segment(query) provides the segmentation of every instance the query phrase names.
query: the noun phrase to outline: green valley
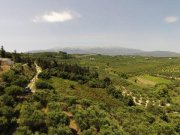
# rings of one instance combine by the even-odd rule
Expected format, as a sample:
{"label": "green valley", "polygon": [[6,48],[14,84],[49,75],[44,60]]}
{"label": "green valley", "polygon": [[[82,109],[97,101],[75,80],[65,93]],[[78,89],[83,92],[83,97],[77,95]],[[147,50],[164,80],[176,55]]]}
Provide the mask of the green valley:
{"label": "green valley", "polygon": [[64,52],[24,53],[18,53],[7,53],[6,57],[15,62],[9,66],[11,67],[5,70],[1,75],[0,90],[0,133],[3,135],[66,135],[152,135],[176,135],[180,133],[180,57],[174,57],[173,58],[163,57],[119,56],[111,56],[95,54],[68,54]]}

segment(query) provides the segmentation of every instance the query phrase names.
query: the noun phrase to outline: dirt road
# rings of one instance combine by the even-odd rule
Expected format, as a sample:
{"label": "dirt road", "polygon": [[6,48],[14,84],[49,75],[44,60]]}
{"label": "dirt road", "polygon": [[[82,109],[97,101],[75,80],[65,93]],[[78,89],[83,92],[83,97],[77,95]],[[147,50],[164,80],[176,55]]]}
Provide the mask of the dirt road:
{"label": "dirt road", "polygon": [[31,90],[32,93],[35,93],[36,89],[36,88],[35,84],[38,79],[38,76],[42,71],[41,67],[38,66],[36,62],[35,64],[34,62],[36,70],[36,74],[30,82],[27,87]]}

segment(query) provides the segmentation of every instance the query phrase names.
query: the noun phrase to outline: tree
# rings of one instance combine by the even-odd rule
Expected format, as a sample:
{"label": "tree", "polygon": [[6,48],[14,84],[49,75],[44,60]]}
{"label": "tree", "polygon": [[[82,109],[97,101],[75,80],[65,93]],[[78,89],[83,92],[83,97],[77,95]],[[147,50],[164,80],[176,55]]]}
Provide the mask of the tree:
{"label": "tree", "polygon": [[64,126],[59,126],[58,128],[54,127],[49,127],[48,131],[48,135],[73,135],[73,134],[69,128],[70,127]]}
{"label": "tree", "polygon": [[5,93],[7,93],[7,94],[12,96],[15,97],[22,94],[23,92],[22,88],[18,86],[14,85],[12,85],[10,86],[5,88]]}
{"label": "tree", "polygon": [[116,89],[114,86],[111,85],[106,88],[107,93],[111,95],[115,98],[122,100],[123,98],[122,92],[121,91]]}
{"label": "tree", "polygon": [[38,75],[39,78],[46,79],[46,80],[50,78],[51,76],[51,75],[48,69],[44,70]]}
{"label": "tree", "polygon": [[6,117],[2,116],[1,118],[0,116],[0,133],[5,135],[5,133],[8,128],[8,121]]}
{"label": "tree", "polygon": [[0,101],[2,101],[4,105],[8,106],[12,106],[16,103],[15,102],[12,96],[10,96],[6,94],[5,94],[2,96],[1,97]]}
{"label": "tree", "polygon": [[127,105],[130,106],[134,106],[135,104],[132,97],[130,96],[128,96],[127,99]]}
{"label": "tree", "polygon": [[21,87],[25,87],[28,83],[28,81],[27,77],[26,77],[22,75],[18,76],[19,77],[15,80],[13,82],[14,85],[17,85]]}
{"label": "tree", "polygon": [[12,56],[14,62],[18,63],[21,62],[21,58],[20,54],[17,53],[15,49],[14,52]]}
{"label": "tree", "polygon": [[47,122],[49,126],[58,127],[58,125],[69,125],[69,119],[65,114],[60,111],[52,111],[48,113],[48,121]]}
{"label": "tree", "polygon": [[32,131],[30,130],[29,129],[27,126],[21,126],[17,128],[15,133],[13,134],[16,135],[32,135]]}
{"label": "tree", "polygon": [[4,58],[6,57],[6,51],[5,51],[3,46],[1,46],[1,57]]}
{"label": "tree", "polygon": [[110,86],[108,85],[112,84],[112,82],[110,78],[109,77],[105,77],[107,78],[104,78],[104,81],[103,79],[105,87]]}
{"label": "tree", "polygon": [[36,82],[36,87],[39,89],[53,89],[53,87],[48,83],[44,81],[40,81],[40,80]]}
{"label": "tree", "polygon": [[11,83],[16,77],[15,76],[15,72],[11,70],[7,72],[2,75],[3,82],[4,81],[8,83]]}

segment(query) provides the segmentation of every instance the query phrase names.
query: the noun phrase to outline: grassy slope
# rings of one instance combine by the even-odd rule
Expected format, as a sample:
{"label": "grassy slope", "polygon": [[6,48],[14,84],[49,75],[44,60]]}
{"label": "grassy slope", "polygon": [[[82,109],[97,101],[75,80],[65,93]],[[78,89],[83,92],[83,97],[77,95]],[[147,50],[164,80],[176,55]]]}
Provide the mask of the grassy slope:
{"label": "grassy slope", "polygon": [[149,86],[153,86],[157,84],[163,84],[161,83],[166,84],[167,84],[171,82],[170,80],[159,77],[152,76],[147,74],[143,74],[145,75],[137,76],[133,77],[128,80],[133,80],[131,82],[135,83],[133,82],[136,80],[137,80],[136,84],[140,86],[144,86],[145,87],[151,85]]}
{"label": "grassy slope", "polygon": [[[104,89],[100,89],[90,88],[88,86],[84,85],[80,85],[76,82],[71,81],[58,78],[54,77],[49,80],[49,81],[58,93],[63,96],[75,96],[79,98],[77,99],[88,99],[98,103],[105,103],[111,107],[117,107],[121,105],[122,105],[119,101],[109,96]],[[75,89],[70,88],[70,85],[74,85]]]}

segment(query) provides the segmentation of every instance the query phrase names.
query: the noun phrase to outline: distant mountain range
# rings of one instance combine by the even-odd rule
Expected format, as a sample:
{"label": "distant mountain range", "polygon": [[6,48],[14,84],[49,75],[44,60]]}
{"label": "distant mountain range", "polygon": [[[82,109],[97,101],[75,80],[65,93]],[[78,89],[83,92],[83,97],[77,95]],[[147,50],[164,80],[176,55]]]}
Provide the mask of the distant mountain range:
{"label": "distant mountain range", "polygon": [[126,48],[120,47],[104,48],[82,48],[84,49],[76,48],[61,48],[57,47],[55,48],[54,48],[46,50],[39,50],[29,51],[29,53],[47,52],[55,52],[62,51],[66,52],[70,54],[94,54],[111,55],[133,55],[146,56],[163,57],[180,57],[180,53],[173,52],[167,51],[144,51],[137,49]]}

